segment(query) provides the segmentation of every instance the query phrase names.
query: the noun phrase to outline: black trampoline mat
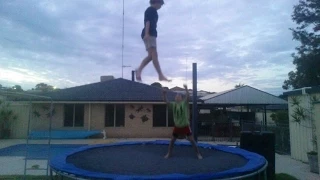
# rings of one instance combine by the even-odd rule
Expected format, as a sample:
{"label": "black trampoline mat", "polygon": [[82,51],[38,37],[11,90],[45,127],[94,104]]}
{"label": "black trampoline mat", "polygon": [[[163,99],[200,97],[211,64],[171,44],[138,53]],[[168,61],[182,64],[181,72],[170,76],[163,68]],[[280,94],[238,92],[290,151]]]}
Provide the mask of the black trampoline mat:
{"label": "black trampoline mat", "polygon": [[173,155],[169,160],[164,158],[167,152],[168,146],[166,145],[124,145],[122,146],[117,146],[94,148],[73,154],[67,157],[66,162],[72,164],[78,168],[93,172],[107,173],[110,174],[133,175],[156,175],[178,173],[189,175],[201,173],[215,173],[244,166],[249,161],[241,156],[216,150],[200,148],[203,158],[202,160],[198,160],[193,148],[190,146],[174,146]]}

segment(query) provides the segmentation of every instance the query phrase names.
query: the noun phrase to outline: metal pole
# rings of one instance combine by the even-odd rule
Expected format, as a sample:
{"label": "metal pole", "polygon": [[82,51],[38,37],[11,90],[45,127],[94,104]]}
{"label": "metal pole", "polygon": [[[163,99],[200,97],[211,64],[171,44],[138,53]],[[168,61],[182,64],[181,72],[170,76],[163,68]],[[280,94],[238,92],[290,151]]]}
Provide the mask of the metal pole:
{"label": "metal pole", "polygon": [[193,107],[192,120],[192,129],[194,136],[195,141],[199,140],[198,139],[197,135],[198,119],[197,100],[197,63],[193,63],[193,104],[192,109]]}
{"label": "metal pole", "polygon": [[48,178],[48,172],[50,168],[49,163],[50,165],[51,155],[51,146],[52,130],[52,118],[54,109],[53,105],[53,101],[51,98],[50,105],[50,113],[49,126],[49,130],[48,145],[49,146],[48,151],[47,167],[47,171],[46,174]]}
{"label": "metal pole", "polygon": [[132,80],[134,83],[135,79],[135,71],[132,71]]}
{"label": "metal pole", "polygon": [[89,103],[88,106],[89,111],[88,114],[88,122],[89,120],[88,125],[88,131],[92,130],[91,129],[91,103]]}
{"label": "metal pole", "polygon": [[264,105],[264,126],[265,126],[264,130],[267,130],[267,116],[266,105]]}
{"label": "metal pole", "polygon": [[124,16],[125,10],[124,9],[125,5],[124,4],[124,0],[123,1],[123,10],[122,25],[122,67],[121,65],[122,73],[122,77],[123,79],[123,75],[124,63],[124,29],[125,31],[124,24]]}
{"label": "metal pole", "polygon": [[27,172],[26,172],[28,167],[27,166],[28,154],[29,148],[28,150],[29,140],[29,132],[31,119],[32,113],[32,102],[30,97],[29,99],[29,108],[28,121],[27,130],[26,145],[25,157],[24,170],[24,177],[23,179],[25,180],[26,178]]}

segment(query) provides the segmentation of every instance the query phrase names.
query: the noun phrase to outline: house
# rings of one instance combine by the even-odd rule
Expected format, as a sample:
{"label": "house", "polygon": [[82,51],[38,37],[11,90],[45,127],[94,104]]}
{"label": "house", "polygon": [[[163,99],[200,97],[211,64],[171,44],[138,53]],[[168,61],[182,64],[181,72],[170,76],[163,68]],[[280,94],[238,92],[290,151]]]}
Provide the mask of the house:
{"label": "house", "polygon": [[[52,129],[59,130],[106,130],[106,137],[123,138],[127,138],[131,137],[138,138],[159,138],[170,137],[172,131],[173,121],[172,111],[167,107],[163,100],[162,93],[162,89],[136,82],[130,81],[125,79],[101,78],[100,82],[75,87],[64,89],[54,92],[42,93],[41,95],[52,98],[54,111],[52,119]],[[32,100],[32,118],[30,124],[30,130],[48,130],[50,100],[41,98],[34,97]],[[28,99],[19,98],[12,104],[17,108],[14,108],[19,115],[18,121],[13,124],[12,131],[12,138],[25,138],[27,134],[28,117],[29,107]],[[173,102],[176,93],[168,91],[168,99]]]}
{"label": "house", "polygon": [[[287,104],[284,104],[280,105],[270,105],[266,106],[267,121],[267,125],[270,126],[276,125],[275,124],[275,123],[272,119],[272,114],[273,114],[279,111],[288,111],[288,106]],[[257,124],[261,124],[263,122],[264,118],[264,109],[262,108],[257,108],[255,114],[256,112],[256,122]],[[287,124],[282,124],[285,125]]]}
{"label": "house", "polygon": [[[170,89],[170,90],[177,93],[185,94],[185,92],[186,92],[184,88],[178,87],[176,86]],[[214,94],[213,93],[206,91],[201,90],[197,92],[197,95],[199,98],[210,94]],[[192,89],[188,89],[188,91],[191,96],[193,95],[193,91]]]}
{"label": "house", "polygon": [[201,110],[205,109],[210,110],[208,114],[199,114],[199,120],[198,120],[201,124],[200,128],[199,133],[206,138],[225,137],[230,137],[231,140],[233,136],[234,137],[240,137],[240,131],[245,130],[243,131],[255,129],[259,131],[262,127],[258,125],[264,124],[264,127],[273,123],[273,122],[268,113],[268,107],[271,105],[276,105],[287,106],[287,101],[268,93],[257,89],[250,86],[245,86],[236,88],[213,94],[210,94],[200,98],[204,103],[198,105]]}
{"label": "house", "polygon": [[[37,94],[32,94],[32,98],[24,98],[22,94],[16,94],[18,97],[11,97],[13,108],[19,116],[18,120],[12,125],[12,138],[25,138],[27,135],[27,128],[29,123],[31,130],[48,130],[50,110],[50,102],[53,102],[54,111],[52,121],[52,129],[57,130],[105,130],[107,137],[124,138],[134,137],[137,138],[155,138],[170,137],[173,124],[172,112],[167,107],[163,101],[162,93],[162,89],[136,82],[123,79],[117,79],[107,76],[101,78],[100,82],[74,87],[52,92]],[[279,104],[287,104],[287,102],[279,98],[248,86],[205,96],[198,100],[200,113],[199,120],[200,124],[208,120],[204,118],[211,117],[205,113],[213,108],[220,107],[230,108],[238,106],[264,106]],[[238,120],[240,119],[249,120],[245,112],[238,116],[235,112],[230,114]],[[173,102],[176,93],[168,90],[168,99]],[[28,123],[29,112],[31,112],[31,122]],[[212,119],[207,119],[212,122]]]}
{"label": "house", "polygon": [[[204,101],[204,106],[209,107],[216,107],[223,108],[230,112],[252,112],[254,116],[253,119],[256,123],[261,124],[262,122],[265,124],[273,124],[271,117],[270,119],[271,112],[278,108],[278,109],[282,109],[287,105],[287,101],[284,100],[278,97],[273,95],[257,89],[250,86],[244,86],[232,89],[217,93],[213,94],[210,94],[200,98],[200,99]],[[249,118],[245,120],[250,120]]]}
{"label": "house", "polygon": [[[294,159],[299,160],[304,162],[308,162],[307,152],[314,151],[320,148],[320,86],[316,86],[314,87],[306,87],[301,89],[297,89],[292,91],[285,92],[284,95],[288,97],[289,120],[290,128],[291,157]],[[316,141],[319,143],[312,143]]]}

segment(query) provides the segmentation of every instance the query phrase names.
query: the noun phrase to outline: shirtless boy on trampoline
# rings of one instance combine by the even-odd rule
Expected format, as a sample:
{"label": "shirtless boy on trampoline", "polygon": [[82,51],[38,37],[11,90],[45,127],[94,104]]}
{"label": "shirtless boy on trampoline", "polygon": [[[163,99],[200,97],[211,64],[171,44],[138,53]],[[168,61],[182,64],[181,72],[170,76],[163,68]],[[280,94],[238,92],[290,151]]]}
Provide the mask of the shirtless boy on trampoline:
{"label": "shirtless boy on trampoline", "polygon": [[140,65],[136,70],[136,77],[137,81],[142,81],[141,76],[142,71],[146,66],[148,64],[152,61],[157,72],[158,73],[158,77],[160,81],[168,81],[168,82],[172,81],[163,75],[158,58],[157,47],[157,29],[158,15],[157,11],[161,8],[165,1],[161,0],[150,0],[150,7],[147,8],[144,14],[144,27],[141,34],[141,38],[143,39],[145,46],[146,50],[148,53],[147,57],[144,58]]}
{"label": "shirtless boy on trampoline", "polygon": [[163,94],[164,100],[171,109],[172,107],[174,120],[175,128],[174,126],[172,137],[169,145],[168,152],[165,158],[169,158],[172,154],[172,149],[173,151],[174,144],[177,138],[182,136],[187,137],[187,138],[191,143],[196,152],[197,157],[198,159],[202,159],[202,157],[197,146],[192,134],[190,127],[189,118],[189,92],[186,85],[184,85],[184,87],[186,91],[186,97],[183,99],[181,94],[177,94],[175,98],[175,102],[169,102],[167,98],[167,93],[165,89],[163,89]]}

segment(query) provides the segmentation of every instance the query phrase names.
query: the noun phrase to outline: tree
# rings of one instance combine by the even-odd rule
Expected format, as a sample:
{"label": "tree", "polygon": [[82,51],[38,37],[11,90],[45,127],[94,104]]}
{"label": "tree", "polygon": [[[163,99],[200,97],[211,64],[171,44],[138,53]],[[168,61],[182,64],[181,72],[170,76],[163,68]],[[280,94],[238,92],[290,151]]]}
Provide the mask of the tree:
{"label": "tree", "polygon": [[15,85],[11,87],[5,87],[0,84],[0,91],[2,89],[6,91],[13,92],[23,92],[24,91],[20,85]]}
{"label": "tree", "polygon": [[17,120],[18,117],[12,109],[10,104],[6,102],[4,102],[0,100],[0,138],[9,138],[10,136],[10,128],[13,122],[13,121]]}
{"label": "tree", "polygon": [[44,92],[53,91],[54,89],[54,87],[50,85],[44,83],[40,83],[35,86],[35,90],[40,90]]}
{"label": "tree", "polygon": [[244,87],[246,85],[244,84],[238,83],[240,84],[235,85],[235,89],[236,88]]}
{"label": "tree", "polygon": [[161,83],[155,82],[150,85],[154,87],[162,88],[162,85],[160,84]]}
{"label": "tree", "polygon": [[283,125],[288,124],[289,122],[289,118],[288,111],[282,110],[280,111],[279,111],[272,113],[270,117],[271,117],[271,118],[275,123],[275,124],[280,126]]}
{"label": "tree", "polygon": [[296,53],[292,54],[293,59],[293,63],[296,67],[295,70],[288,73],[288,79],[284,81],[283,89],[287,90],[291,88],[295,89],[304,87],[320,85],[320,36],[318,32],[320,29],[320,0],[300,0],[298,5],[294,6],[294,10],[292,16],[293,21],[297,23],[298,27],[291,29],[293,35],[293,39],[300,42],[300,46],[296,48]]}
{"label": "tree", "polygon": [[278,96],[278,97],[287,101],[288,101],[288,99],[287,95],[282,94]]}
{"label": "tree", "polygon": [[23,90],[21,86],[20,85],[16,85],[12,87],[12,91],[19,92],[23,92]]}

